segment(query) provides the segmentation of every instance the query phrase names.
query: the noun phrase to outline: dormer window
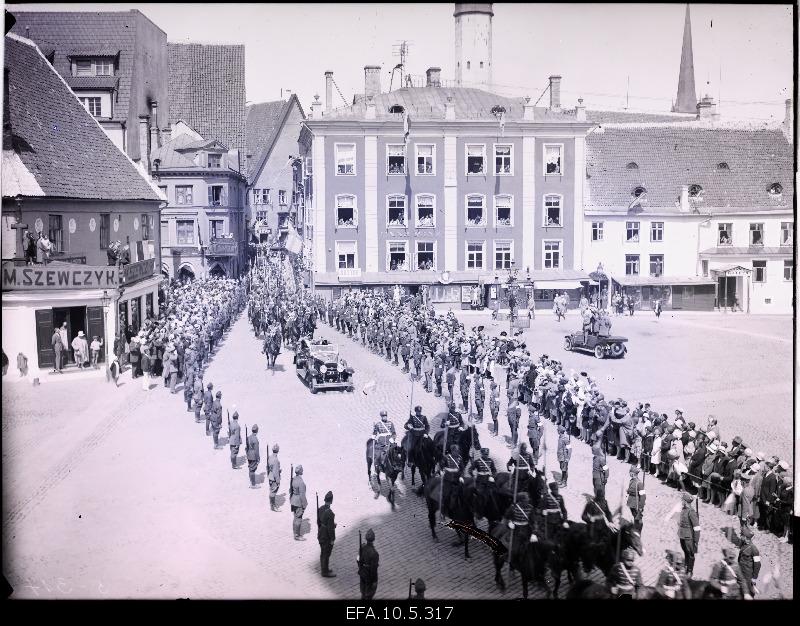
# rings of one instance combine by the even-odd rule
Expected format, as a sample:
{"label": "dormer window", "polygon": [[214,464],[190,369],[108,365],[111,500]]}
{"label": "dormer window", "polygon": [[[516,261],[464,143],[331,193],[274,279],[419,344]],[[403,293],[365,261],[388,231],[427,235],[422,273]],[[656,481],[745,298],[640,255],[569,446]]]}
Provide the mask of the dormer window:
{"label": "dormer window", "polygon": [[769,195],[772,197],[778,197],[782,195],[782,186],[778,183],[774,183],[769,186],[767,190]]}
{"label": "dormer window", "polygon": [[701,199],[704,190],[699,184],[694,184],[689,186],[688,194],[690,198]]}
{"label": "dormer window", "polygon": [[727,162],[721,162],[717,164],[717,169],[720,171],[731,171]]}
{"label": "dormer window", "polygon": [[389,109],[389,113],[394,114],[401,114],[405,113],[405,109],[402,105],[398,104],[393,104]]}
{"label": "dormer window", "polygon": [[633,190],[632,195],[636,198],[637,198],[647,193],[647,189],[642,186],[638,186]]}
{"label": "dormer window", "polygon": [[633,162],[629,162],[626,166],[626,169],[631,170],[638,170],[639,168],[638,164],[632,161]]}
{"label": "dormer window", "polygon": [[208,154],[208,168],[221,168],[221,154]]}
{"label": "dormer window", "polygon": [[77,59],[73,61],[73,76],[114,76],[114,63],[112,58],[84,58],[82,59]]}

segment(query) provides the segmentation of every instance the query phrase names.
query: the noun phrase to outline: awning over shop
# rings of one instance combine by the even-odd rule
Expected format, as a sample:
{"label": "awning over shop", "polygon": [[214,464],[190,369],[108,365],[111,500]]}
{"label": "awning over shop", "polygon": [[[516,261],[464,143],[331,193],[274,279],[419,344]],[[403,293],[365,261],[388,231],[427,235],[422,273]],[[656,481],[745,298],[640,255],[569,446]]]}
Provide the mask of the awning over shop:
{"label": "awning over shop", "polygon": [[562,290],[581,289],[582,287],[580,282],[572,280],[541,280],[539,281],[534,281],[534,289],[551,289]]}
{"label": "awning over shop", "polygon": [[658,277],[648,276],[625,276],[614,277],[614,280],[623,286],[672,286],[677,285],[681,286],[690,285],[712,285],[717,283],[715,279],[708,277],[684,277],[662,276]]}

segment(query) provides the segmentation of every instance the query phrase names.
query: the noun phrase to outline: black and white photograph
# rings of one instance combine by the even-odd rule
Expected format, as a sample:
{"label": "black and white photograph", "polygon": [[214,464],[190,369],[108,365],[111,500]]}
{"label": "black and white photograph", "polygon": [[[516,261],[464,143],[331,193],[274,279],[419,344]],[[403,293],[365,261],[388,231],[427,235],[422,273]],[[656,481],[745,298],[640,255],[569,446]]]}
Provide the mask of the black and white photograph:
{"label": "black and white photograph", "polygon": [[506,602],[519,617],[535,615],[522,600],[794,600],[795,418],[796,5],[672,3],[50,4],[6,3],[3,48],[2,247],[2,501],[4,597],[11,600],[261,600],[330,601],[329,621],[412,620],[467,623],[474,600]]}

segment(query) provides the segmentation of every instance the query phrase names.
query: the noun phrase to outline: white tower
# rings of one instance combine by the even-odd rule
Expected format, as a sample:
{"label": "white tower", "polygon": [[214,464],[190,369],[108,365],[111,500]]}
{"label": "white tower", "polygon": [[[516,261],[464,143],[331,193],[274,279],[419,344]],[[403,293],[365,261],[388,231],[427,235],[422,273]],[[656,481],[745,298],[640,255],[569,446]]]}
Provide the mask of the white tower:
{"label": "white tower", "polygon": [[487,90],[491,90],[492,77],[492,22],[493,12],[491,3],[455,3],[455,28],[456,82],[458,86],[471,87]]}

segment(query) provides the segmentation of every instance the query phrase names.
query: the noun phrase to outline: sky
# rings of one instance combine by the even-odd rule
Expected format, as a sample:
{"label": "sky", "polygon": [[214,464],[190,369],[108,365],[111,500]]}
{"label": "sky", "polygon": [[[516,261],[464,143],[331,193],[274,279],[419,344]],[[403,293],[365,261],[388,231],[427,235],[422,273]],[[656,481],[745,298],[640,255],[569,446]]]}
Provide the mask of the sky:
{"label": "sky", "polygon": [[[289,91],[296,93],[307,113],[316,93],[324,100],[324,71],[331,70],[342,99],[334,88],[334,107],[351,103],[354,93],[364,93],[364,65],[381,65],[382,88],[388,90],[392,68],[401,60],[392,52],[402,40],[409,42],[406,72],[423,77],[428,66],[442,67],[442,79],[453,79],[455,65],[453,4],[108,4],[31,4],[5,5],[8,10],[93,11],[120,11],[138,9],[165,31],[170,42],[245,44],[247,102],[286,99]],[[581,97],[588,109],[668,112],[676,94],[685,14],[685,4],[495,4],[492,24],[494,91],[500,95],[539,98],[547,86],[549,74],[562,75],[562,105],[569,108]],[[718,102],[722,118],[783,120],[786,98],[793,97],[793,5],[692,4],[691,9],[695,78],[698,99],[708,93]]]}

